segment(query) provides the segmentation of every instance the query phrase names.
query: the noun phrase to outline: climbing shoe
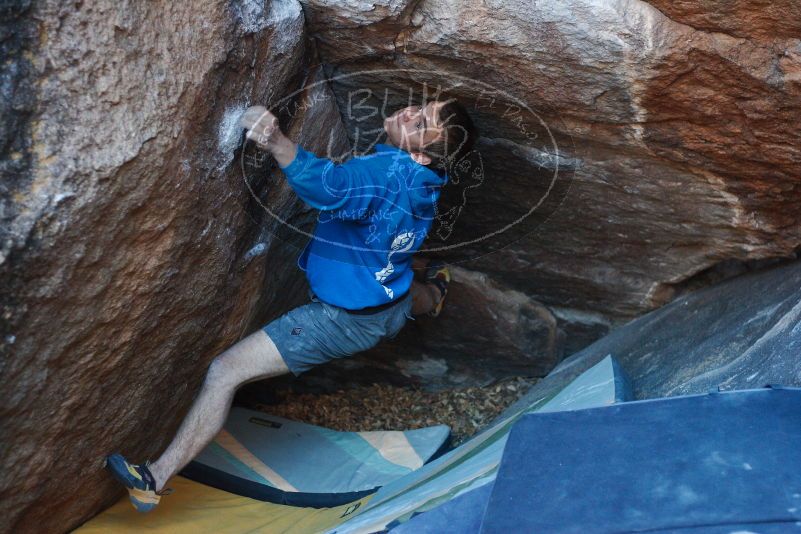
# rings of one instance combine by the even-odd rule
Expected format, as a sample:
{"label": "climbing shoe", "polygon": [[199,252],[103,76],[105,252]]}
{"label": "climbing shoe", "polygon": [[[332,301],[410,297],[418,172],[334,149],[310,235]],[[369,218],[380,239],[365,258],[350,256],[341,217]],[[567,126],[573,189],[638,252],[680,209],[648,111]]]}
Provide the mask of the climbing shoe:
{"label": "climbing shoe", "polygon": [[433,285],[439,289],[440,293],[440,298],[434,309],[428,314],[433,317],[437,317],[441,312],[443,307],[449,284],[451,280],[450,272],[445,263],[438,260],[433,260],[428,265],[426,272],[426,282]]}
{"label": "climbing shoe", "polygon": [[106,466],[114,478],[128,489],[130,500],[137,511],[144,513],[151,511],[159,503],[161,496],[170,492],[170,490],[159,492],[155,491],[156,483],[147,465],[136,465],[128,463],[122,455],[114,453],[106,458]]}

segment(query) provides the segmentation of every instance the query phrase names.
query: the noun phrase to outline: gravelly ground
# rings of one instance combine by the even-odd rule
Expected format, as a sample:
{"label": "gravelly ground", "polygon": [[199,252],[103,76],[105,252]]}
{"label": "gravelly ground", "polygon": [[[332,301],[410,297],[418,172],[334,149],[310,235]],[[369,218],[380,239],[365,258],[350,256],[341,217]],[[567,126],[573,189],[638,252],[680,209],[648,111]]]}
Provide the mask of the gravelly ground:
{"label": "gravelly ground", "polygon": [[536,378],[517,378],[502,380],[490,386],[459,389],[436,393],[430,393],[410,388],[376,384],[372,386],[339,391],[331,394],[294,393],[290,391],[277,392],[277,404],[254,406],[273,415],[343,431],[391,430],[405,430],[440,424],[451,426],[453,445],[457,445],[483,428],[505,408],[522,396],[529,388],[537,382]]}

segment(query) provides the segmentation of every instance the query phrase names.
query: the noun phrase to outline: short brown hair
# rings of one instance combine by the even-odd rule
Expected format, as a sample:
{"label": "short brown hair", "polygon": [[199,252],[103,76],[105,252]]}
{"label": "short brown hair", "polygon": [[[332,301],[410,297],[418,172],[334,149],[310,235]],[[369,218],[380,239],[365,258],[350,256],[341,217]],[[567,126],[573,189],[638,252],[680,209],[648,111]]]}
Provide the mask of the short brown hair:
{"label": "short brown hair", "polygon": [[435,170],[447,171],[462,157],[471,151],[477,136],[477,131],[470,117],[464,107],[454,98],[447,98],[439,111],[439,119],[444,128],[442,135],[436,140],[423,147],[422,151],[433,160],[427,165]]}

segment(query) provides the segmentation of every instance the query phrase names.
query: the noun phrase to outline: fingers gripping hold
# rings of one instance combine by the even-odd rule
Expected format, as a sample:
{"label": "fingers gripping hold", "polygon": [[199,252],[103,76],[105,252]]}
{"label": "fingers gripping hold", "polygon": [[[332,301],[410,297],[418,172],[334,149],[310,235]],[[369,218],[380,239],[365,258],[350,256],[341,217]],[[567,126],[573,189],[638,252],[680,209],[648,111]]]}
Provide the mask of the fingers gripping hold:
{"label": "fingers gripping hold", "polygon": [[279,131],[278,120],[272,113],[263,106],[257,105],[247,109],[240,120],[240,125],[248,130],[245,138],[255,141],[261,148],[268,149],[270,144],[276,131]]}
{"label": "fingers gripping hold", "polygon": [[268,110],[263,106],[258,105],[249,107],[244,113],[240,119],[240,125],[244,128],[250,129],[262,118],[264,114]]}

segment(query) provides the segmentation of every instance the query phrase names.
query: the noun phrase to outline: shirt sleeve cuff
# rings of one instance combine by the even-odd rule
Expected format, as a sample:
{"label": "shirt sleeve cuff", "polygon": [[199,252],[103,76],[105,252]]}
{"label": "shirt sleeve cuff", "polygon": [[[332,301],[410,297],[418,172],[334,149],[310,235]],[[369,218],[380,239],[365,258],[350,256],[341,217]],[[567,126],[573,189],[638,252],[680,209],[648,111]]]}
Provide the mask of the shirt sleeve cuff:
{"label": "shirt sleeve cuff", "polygon": [[284,173],[288,175],[296,175],[304,169],[307,154],[305,150],[298,144],[296,144],[296,153],[294,159],[285,167],[278,166]]}

